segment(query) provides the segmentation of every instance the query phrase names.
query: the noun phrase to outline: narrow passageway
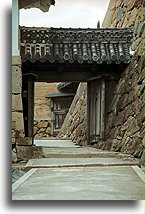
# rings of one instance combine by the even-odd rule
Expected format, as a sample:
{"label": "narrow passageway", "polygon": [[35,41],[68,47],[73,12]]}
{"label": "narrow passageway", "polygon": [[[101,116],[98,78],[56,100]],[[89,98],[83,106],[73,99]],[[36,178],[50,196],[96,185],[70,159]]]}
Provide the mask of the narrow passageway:
{"label": "narrow passageway", "polygon": [[13,184],[12,190],[13,188],[12,199],[15,200],[143,200],[143,174],[140,168],[138,167],[139,161],[130,155],[100,150],[89,147],[81,147],[73,143],[69,140],[35,140],[34,143],[37,146],[41,146],[43,151],[43,158],[35,159],[30,159],[25,166],[28,172]]}

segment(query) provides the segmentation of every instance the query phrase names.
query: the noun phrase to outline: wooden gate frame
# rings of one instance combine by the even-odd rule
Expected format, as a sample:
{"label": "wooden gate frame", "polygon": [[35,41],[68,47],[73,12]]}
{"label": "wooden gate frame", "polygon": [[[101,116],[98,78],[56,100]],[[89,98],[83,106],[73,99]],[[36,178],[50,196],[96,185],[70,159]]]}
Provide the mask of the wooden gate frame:
{"label": "wooden gate frame", "polygon": [[103,79],[99,79],[92,81],[88,82],[87,87],[87,127],[88,133],[87,138],[88,144],[90,144],[94,141],[95,142],[99,140],[104,138],[104,127],[105,109],[105,80]]}

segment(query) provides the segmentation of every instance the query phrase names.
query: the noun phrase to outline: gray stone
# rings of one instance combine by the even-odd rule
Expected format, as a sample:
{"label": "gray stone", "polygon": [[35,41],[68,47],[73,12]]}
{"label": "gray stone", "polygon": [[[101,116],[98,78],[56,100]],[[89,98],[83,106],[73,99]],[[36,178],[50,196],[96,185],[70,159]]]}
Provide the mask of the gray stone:
{"label": "gray stone", "polygon": [[12,152],[12,162],[15,163],[18,161],[17,155],[13,150]]}
{"label": "gray stone", "polygon": [[[32,169],[33,173],[30,171],[26,173],[24,179],[20,178],[21,182],[17,182],[17,186],[13,184],[12,200],[143,200],[144,196],[143,187],[143,182],[139,176],[132,167],[128,166],[114,167],[116,166],[111,167],[98,167],[96,171],[96,167],[78,167],[68,168],[36,169]],[[140,169],[137,167],[138,171]]]}
{"label": "gray stone", "polygon": [[34,144],[37,146],[48,147],[79,147],[75,145],[74,145],[71,140],[65,140],[59,139],[61,140],[34,140]]}
{"label": "gray stone", "polygon": [[33,129],[33,134],[35,135],[37,133],[38,129],[39,128],[35,127]]}
{"label": "gray stone", "polygon": [[42,148],[38,146],[37,147],[35,146],[17,146],[17,158],[20,160],[27,161],[32,158],[42,158],[43,156]]}
{"label": "gray stone", "polygon": [[22,61],[21,60],[21,56],[12,56],[12,66],[16,66],[17,65],[21,67]]}
{"label": "gray stone", "polygon": [[116,108],[117,112],[118,112],[124,109],[125,107],[126,105],[127,107],[128,103],[129,97],[128,99],[129,95],[127,94],[123,94],[120,98],[117,104]]}
{"label": "gray stone", "polygon": [[116,5],[116,1],[112,0],[111,0],[109,4],[108,9],[113,10],[114,9]]}
{"label": "gray stone", "polygon": [[[110,26],[112,22],[112,18],[114,14],[114,10],[108,10],[106,14],[103,22],[102,27],[110,27]],[[115,1],[114,0],[114,2],[115,2]],[[116,21],[115,20],[115,22],[116,22]]]}
{"label": "gray stone", "polygon": [[113,166],[118,165],[116,166],[123,165],[125,166],[130,165],[138,165],[139,163],[139,161],[137,160],[131,159],[133,160],[126,160],[114,158],[106,158],[103,157],[99,158],[45,158],[33,159],[29,160],[25,167],[26,168],[44,168],[61,167],[65,167],[74,166],[72,167],[79,166],[92,166],[90,167],[97,166]]}
{"label": "gray stone", "polygon": [[18,95],[12,94],[12,111],[22,111],[23,110],[22,103],[22,99],[21,94],[16,94]]}
{"label": "gray stone", "polygon": [[17,66],[12,66],[12,93],[16,94],[21,93],[22,89],[22,74],[21,67]]}
{"label": "gray stone", "polygon": [[19,112],[12,112],[12,122],[15,123],[15,130],[19,131],[19,134],[22,136],[24,136],[24,126],[23,117],[23,113]]}
{"label": "gray stone", "polygon": [[16,141],[17,146],[18,145],[27,146],[29,145],[30,147],[32,145],[32,141],[33,141],[32,137],[25,137],[17,136]]}
{"label": "gray stone", "polygon": [[144,165],[144,151],[141,156],[140,163],[143,167]]}
{"label": "gray stone", "polygon": [[141,41],[141,38],[140,37],[136,39],[132,44],[132,49],[134,52]]}

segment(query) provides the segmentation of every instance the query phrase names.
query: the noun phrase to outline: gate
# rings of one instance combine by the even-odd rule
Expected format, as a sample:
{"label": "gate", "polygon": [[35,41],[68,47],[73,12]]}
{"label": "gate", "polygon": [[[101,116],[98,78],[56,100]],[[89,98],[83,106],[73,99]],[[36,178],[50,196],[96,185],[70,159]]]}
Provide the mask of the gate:
{"label": "gate", "polygon": [[101,79],[102,80],[98,79],[99,80],[95,80],[88,83],[88,91],[87,89],[88,95],[87,93],[88,101],[87,109],[88,113],[88,144],[92,143],[93,141],[95,142],[102,138],[104,138],[104,125],[105,107],[105,80]]}

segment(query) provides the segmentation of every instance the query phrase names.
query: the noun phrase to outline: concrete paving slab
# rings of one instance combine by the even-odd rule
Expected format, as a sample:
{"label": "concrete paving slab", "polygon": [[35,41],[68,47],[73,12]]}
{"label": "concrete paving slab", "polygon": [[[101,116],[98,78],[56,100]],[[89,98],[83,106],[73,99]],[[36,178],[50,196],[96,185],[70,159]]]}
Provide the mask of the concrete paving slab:
{"label": "concrete paving slab", "polygon": [[106,167],[92,167],[62,168],[40,169],[36,169],[31,176],[27,176],[28,178],[23,181],[15,188],[12,194],[12,200],[143,200],[144,196],[143,187],[143,182],[133,168],[129,166],[110,166]]}
{"label": "concrete paving slab", "polygon": [[47,148],[45,147],[41,150],[43,150],[43,156],[46,158],[86,158],[105,157],[109,157],[107,158],[113,157],[127,159],[132,159],[132,156],[127,154],[123,154],[118,152],[114,152],[103,150],[98,150],[94,148],[89,147],[73,148]]}
{"label": "concrete paving slab", "polygon": [[68,148],[72,147],[76,147],[76,148],[81,146],[76,145],[70,140],[55,140],[51,139],[53,140],[34,140],[34,145],[38,146],[47,147],[60,147],[58,148],[63,147],[70,147]]}
{"label": "concrete paving slab", "polygon": [[125,160],[114,158],[41,158],[39,159],[33,159],[29,160],[25,167],[26,168],[44,168],[61,167],[69,167],[84,166],[82,167],[91,166],[89,167],[96,166],[111,166],[120,165],[118,166],[127,165],[136,165],[139,163],[135,161]]}

